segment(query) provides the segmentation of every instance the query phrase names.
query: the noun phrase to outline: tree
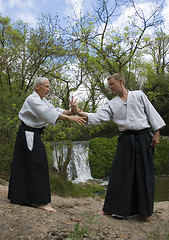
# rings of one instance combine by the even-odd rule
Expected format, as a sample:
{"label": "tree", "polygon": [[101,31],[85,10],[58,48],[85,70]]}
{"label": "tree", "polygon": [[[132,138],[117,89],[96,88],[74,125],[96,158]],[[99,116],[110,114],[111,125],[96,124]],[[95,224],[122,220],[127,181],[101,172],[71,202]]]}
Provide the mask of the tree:
{"label": "tree", "polygon": [[169,50],[169,36],[162,31],[156,33],[155,37],[152,38],[154,39],[150,39],[150,41],[146,53],[149,54],[151,61],[149,59],[149,62],[143,64],[145,67],[145,71],[143,71],[146,81],[144,82],[143,89],[147,94],[150,100],[161,115],[164,119],[167,125],[163,131],[162,129],[162,134],[168,135],[169,133],[168,121],[169,117],[168,111],[165,110],[168,108],[169,100],[169,75],[168,70],[169,62],[168,58]]}
{"label": "tree", "polygon": [[[107,76],[116,72],[122,72],[127,81],[127,87],[132,87],[132,89],[138,88],[141,83],[137,83],[137,79],[132,72],[138,61],[138,57],[141,58],[142,54],[141,52],[147,45],[144,40],[147,29],[154,27],[161,23],[160,13],[163,5],[162,4],[157,6],[148,17],[145,16],[143,11],[137,7],[134,1],[115,1],[115,4],[112,8],[109,0],[98,1],[100,5],[95,10],[95,15],[91,16],[87,14],[79,19],[70,22],[68,32],[74,53],[80,63],[80,69],[82,67],[85,84],[90,87],[90,94],[89,99],[91,99],[93,103],[93,109],[95,109],[95,101],[92,97],[98,91],[109,99],[113,98],[107,88],[105,80]],[[134,10],[134,14],[129,20],[127,25],[121,30],[113,28],[112,19],[120,9],[121,6],[126,7],[131,6]]]}
{"label": "tree", "polygon": [[[1,68],[0,77],[0,121],[1,119],[0,134],[1,137],[0,142],[2,160],[1,162],[0,171],[6,169],[7,175],[9,174],[9,166],[12,159],[12,153],[18,125],[18,113],[26,97],[32,90],[33,81],[36,76],[44,76],[57,79],[62,80],[60,73],[62,66],[64,66],[66,61],[69,57],[66,48],[64,48],[64,43],[60,33],[57,21],[58,21],[57,17],[52,18],[49,16],[43,16],[39,21],[38,26],[34,29],[20,21],[13,24],[9,18],[0,17],[0,70]],[[10,145],[10,154],[8,154],[8,148]]]}

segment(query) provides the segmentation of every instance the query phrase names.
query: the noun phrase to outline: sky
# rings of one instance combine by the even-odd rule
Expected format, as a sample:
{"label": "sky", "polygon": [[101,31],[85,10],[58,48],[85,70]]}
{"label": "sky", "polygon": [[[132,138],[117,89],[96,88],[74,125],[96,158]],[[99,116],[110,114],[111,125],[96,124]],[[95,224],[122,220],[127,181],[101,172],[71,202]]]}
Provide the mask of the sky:
{"label": "sky", "polygon": [[[53,15],[57,14],[62,24],[64,22],[64,18],[68,16],[74,16],[74,12],[78,18],[81,12],[86,10],[90,12],[93,8],[94,3],[96,7],[96,5],[99,0],[0,0],[0,12],[1,16],[5,17],[9,17],[13,21],[22,20],[23,22],[28,23],[32,25],[36,25],[37,19],[43,15],[41,14],[47,15],[50,13]],[[147,15],[148,15],[153,5],[157,2],[162,2],[162,0],[134,0],[137,2]],[[131,9],[121,8],[122,14],[115,19],[114,22],[115,26],[123,25],[123,21],[124,22],[128,15],[131,15],[133,10]],[[165,0],[165,6],[162,11],[162,13],[166,26],[169,26],[169,0]],[[123,2],[126,0],[116,0]],[[112,4],[113,4],[115,0],[112,0]]]}
{"label": "sky", "polygon": [[[25,22],[32,24],[36,23],[38,16],[39,18],[42,14],[47,15],[50,13],[53,15],[58,14],[59,18],[63,20],[65,16],[70,16],[75,12],[78,16],[80,12],[80,9],[85,8],[86,8],[85,4],[83,4],[83,0],[0,0],[0,14],[4,17],[8,17],[15,21],[20,19]],[[86,4],[88,5],[92,5],[92,0],[85,0]]]}

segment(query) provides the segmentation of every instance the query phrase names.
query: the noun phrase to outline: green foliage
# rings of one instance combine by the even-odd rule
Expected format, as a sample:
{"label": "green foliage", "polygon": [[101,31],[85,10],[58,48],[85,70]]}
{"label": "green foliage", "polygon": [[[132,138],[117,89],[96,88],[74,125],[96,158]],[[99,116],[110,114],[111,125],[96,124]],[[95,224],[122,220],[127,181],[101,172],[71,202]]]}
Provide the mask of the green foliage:
{"label": "green foliage", "polygon": [[[92,176],[95,178],[103,178],[109,176],[111,167],[114,157],[116,149],[117,143],[117,136],[116,136],[111,139],[101,138],[95,138],[90,141],[89,148],[90,148],[89,155],[89,161],[90,163]],[[169,142],[168,138],[160,137],[160,143],[156,146],[155,150],[154,159],[154,165],[155,173],[156,175],[165,174],[169,175]]]}
{"label": "green foliage", "polygon": [[165,121],[166,125],[162,130],[161,133],[166,136],[169,135],[169,111],[166,111],[167,107],[168,109],[169,101],[169,74],[166,74],[162,76],[161,75],[160,79],[156,79],[154,76],[154,79],[148,80],[144,85],[144,91],[147,95],[150,100],[156,109]]}
{"label": "green foliage", "polygon": [[[54,45],[50,37],[52,34],[56,35],[56,32],[53,25],[53,32],[46,31],[40,27],[40,22],[39,25],[39,29],[33,30],[26,24],[20,21],[13,24],[9,18],[4,18],[0,16],[0,65],[0,172],[1,176],[8,179],[10,170],[10,166],[12,161],[15,142],[16,137],[16,133],[20,124],[18,120],[18,114],[25,99],[31,91],[34,76],[40,75],[46,61],[45,61],[53,52]],[[58,41],[58,39],[55,35],[55,40]],[[62,44],[58,44],[60,48]],[[44,68],[47,69],[47,64]],[[44,28],[47,26],[43,24]],[[43,76],[45,75],[43,71]]]}
{"label": "green foliage", "polygon": [[169,35],[167,35],[162,31],[155,33],[155,36],[150,37],[146,51],[146,55],[147,53],[152,57],[147,62],[143,62],[141,74],[145,79],[143,86],[143,90],[147,95],[154,106],[166,122],[166,127],[162,129],[161,133],[166,136],[169,135],[169,111],[165,111],[168,107],[169,103],[169,81],[168,66],[168,62],[167,58],[169,46]]}
{"label": "green foliage", "polygon": [[55,126],[49,125],[45,128],[45,133],[44,135],[45,141],[54,142],[60,142],[65,141],[63,142],[76,140],[78,139],[81,139],[82,135],[82,129],[80,129],[84,127],[79,126],[75,123],[69,123],[65,121],[57,121],[56,125]]}
{"label": "green foliage", "polygon": [[111,167],[114,157],[117,145],[117,136],[114,136],[114,137],[110,139],[104,138],[95,138],[91,140],[90,141],[89,146],[90,150],[89,153],[89,161],[91,168],[91,173],[94,178],[103,178],[109,176]]}
{"label": "green foliage", "polygon": [[1,116],[0,119],[1,123],[0,128],[0,174],[1,178],[6,179],[4,180],[9,180],[9,176],[11,165],[12,160],[13,158],[13,154],[16,136],[17,129],[15,121],[11,121],[8,119],[5,123],[3,116]]}
{"label": "green foliage", "polygon": [[100,192],[104,191],[104,187],[99,184],[95,183],[87,184],[86,183],[82,184],[83,183],[76,184],[71,182],[66,179],[65,179],[59,174],[58,174],[56,170],[52,168],[51,170],[50,168],[50,184],[51,192],[60,196],[69,197],[67,196],[76,197],[94,197],[96,196],[98,192]]}
{"label": "green foliage", "polygon": [[[155,39],[144,35],[145,28],[137,28],[133,18],[131,17],[130,22],[123,30],[108,28],[106,23],[105,28],[98,14],[94,16],[87,15],[72,22],[70,18],[70,25],[62,31],[59,25],[58,17],[44,16],[40,18],[36,27],[31,27],[21,21],[13,22],[8,18],[0,17],[0,115],[0,171],[1,175],[8,176],[14,147],[16,134],[19,125],[18,114],[24,100],[32,90],[33,81],[36,76],[45,76],[49,78],[51,82],[51,99],[58,105],[68,110],[68,97],[82,85],[87,94],[87,98],[82,105],[84,110],[95,112],[101,99],[105,96],[109,99],[113,98],[108,89],[105,80],[109,74],[116,72],[121,72],[125,77],[127,81],[127,87],[130,89],[135,89],[140,86],[140,81],[144,78],[145,86],[145,90],[155,106],[168,125],[163,130],[164,136],[169,133],[168,121],[169,117],[168,105],[169,80],[167,64],[168,48],[168,36],[161,32],[157,34]],[[48,126],[45,133],[45,140],[53,142],[58,141],[86,140],[96,136],[109,138],[117,133],[117,128],[109,123],[94,127],[89,128],[81,127],[63,122],[57,122],[56,127]],[[143,57],[143,49],[147,46],[146,52],[152,56],[153,62],[146,63]],[[150,18],[149,23],[146,28],[154,24],[154,18]],[[139,81],[136,76],[140,77]]]}
{"label": "green foliage", "polygon": [[89,228],[90,230],[89,226],[85,225],[84,226],[80,226],[80,222],[78,222],[75,226],[74,230],[72,230],[71,229],[70,234],[68,238],[68,239],[75,240],[80,240],[84,237],[82,236],[89,236],[88,234]]}
{"label": "green foliage", "polygon": [[93,138],[97,137],[112,138],[112,136],[117,135],[119,131],[117,126],[113,121],[109,121],[107,122],[100,124],[102,125],[88,126],[80,126],[80,127],[76,125],[72,136],[72,140],[77,141],[84,140],[82,141],[87,141]]}
{"label": "green foliage", "polygon": [[45,145],[46,150],[48,159],[49,169],[50,184],[51,192],[58,195],[68,197],[68,196],[77,197],[92,197],[96,196],[98,192],[102,192],[104,189],[104,187],[99,184],[95,183],[89,183],[81,184],[83,183],[76,184],[69,181],[63,177],[62,173],[57,171],[58,170],[54,167],[53,150],[53,145],[51,142],[47,142],[45,139],[45,135],[44,134],[43,138]]}
{"label": "green foliage", "polygon": [[112,136],[117,135],[119,132],[117,124],[116,125],[113,121],[110,121],[103,123],[100,125],[90,126],[88,127],[89,131],[89,133],[91,136],[91,138],[99,137],[108,138],[112,138]]}
{"label": "green foliage", "polygon": [[164,174],[168,175],[169,173],[169,139],[161,137],[160,138],[160,143],[156,146],[154,156],[154,162],[155,174],[157,175]]}
{"label": "green foliage", "polygon": [[4,90],[3,86],[2,89],[0,84],[0,175],[7,180],[9,179],[9,176],[11,164],[13,158],[13,154],[18,126],[20,125],[20,121],[18,119],[18,113],[22,103],[20,102],[24,99],[23,95],[19,97],[18,99],[16,95],[13,95],[7,88],[4,95]]}
{"label": "green foliage", "polygon": [[47,152],[47,158],[50,171],[51,170],[53,169],[54,164],[53,151],[53,147],[52,143],[45,140],[45,135],[42,135],[41,137],[43,142],[45,146],[46,154]]}
{"label": "green foliage", "polygon": [[64,179],[59,175],[58,175],[56,171],[52,171],[52,173],[50,170],[50,182],[51,192],[60,196],[64,196],[65,197],[70,196],[74,196],[79,195],[79,191],[78,187],[71,182],[65,179]]}

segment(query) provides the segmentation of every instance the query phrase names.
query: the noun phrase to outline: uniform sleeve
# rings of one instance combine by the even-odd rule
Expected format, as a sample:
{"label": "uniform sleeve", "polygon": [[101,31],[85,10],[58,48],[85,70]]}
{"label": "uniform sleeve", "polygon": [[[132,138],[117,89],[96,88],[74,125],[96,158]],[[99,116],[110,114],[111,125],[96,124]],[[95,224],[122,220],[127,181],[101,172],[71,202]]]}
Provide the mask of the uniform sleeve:
{"label": "uniform sleeve", "polygon": [[159,129],[160,129],[166,125],[164,121],[154,107],[149,100],[146,95],[142,92],[142,100],[145,108],[145,112],[148,118],[149,122],[153,129],[155,131]]}
{"label": "uniform sleeve", "polygon": [[53,104],[52,104],[47,100],[45,98],[43,99],[46,104],[50,109],[54,109],[58,112],[63,113],[65,110],[59,107],[55,108]]}
{"label": "uniform sleeve", "polygon": [[88,125],[98,125],[104,122],[108,121],[112,119],[112,113],[108,103],[107,103],[100,109],[96,111],[98,112],[94,113],[88,113]]}
{"label": "uniform sleeve", "polygon": [[52,104],[47,101],[48,100],[43,101],[40,99],[34,98],[36,99],[30,98],[27,102],[28,107],[29,107],[35,116],[39,118],[43,121],[50,124],[55,125],[56,122],[59,116],[64,110],[59,108],[55,108]]}

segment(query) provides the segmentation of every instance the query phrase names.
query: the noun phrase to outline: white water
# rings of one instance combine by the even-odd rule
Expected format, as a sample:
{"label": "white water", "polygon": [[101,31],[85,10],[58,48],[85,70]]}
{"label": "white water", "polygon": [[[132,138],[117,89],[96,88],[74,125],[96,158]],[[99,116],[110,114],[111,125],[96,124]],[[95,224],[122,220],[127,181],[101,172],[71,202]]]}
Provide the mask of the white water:
{"label": "white water", "polygon": [[[90,179],[92,179],[90,168],[88,160],[88,142],[84,141],[74,141],[73,144],[70,163],[67,168],[68,177],[68,181],[69,180],[76,183],[81,182],[85,182]],[[54,157],[54,164],[57,169],[58,169],[58,164],[59,158],[63,156],[63,162],[65,162],[65,159],[67,155],[67,149],[66,144],[62,145],[57,145],[57,143],[55,149],[53,153]]]}

